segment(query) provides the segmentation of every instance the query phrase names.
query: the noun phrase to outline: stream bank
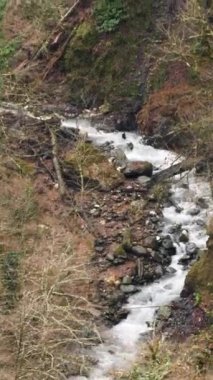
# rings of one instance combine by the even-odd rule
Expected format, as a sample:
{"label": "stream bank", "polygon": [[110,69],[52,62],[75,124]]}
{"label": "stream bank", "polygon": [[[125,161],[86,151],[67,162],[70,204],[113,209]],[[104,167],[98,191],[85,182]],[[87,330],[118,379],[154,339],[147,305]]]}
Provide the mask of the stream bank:
{"label": "stream bank", "polygon": [[[146,237],[139,235],[137,241],[134,235],[133,244],[128,233],[127,240],[123,235],[119,249],[105,255],[105,245],[103,240],[98,240],[97,249],[102,258],[97,261],[104,267],[106,263],[104,256],[111,263],[106,264],[109,268],[116,265],[117,270],[106,270],[104,277],[108,272],[109,279],[105,278],[106,287],[103,282],[99,283],[100,295],[101,300],[108,298],[107,302],[111,307],[113,319],[108,312],[107,318],[118,324],[105,333],[104,343],[94,349],[94,356],[98,362],[97,366],[91,373],[89,378],[93,380],[114,378],[116,371],[127,368],[136,357],[138,341],[153,329],[153,323],[156,317],[156,310],[159,309],[157,317],[162,322],[171,316],[171,309],[161,307],[167,305],[172,301],[178,298],[183,288],[188,266],[190,262],[196,258],[200,250],[205,248],[207,239],[206,230],[206,223],[213,210],[213,205],[210,187],[203,177],[196,177],[194,170],[175,177],[170,192],[170,205],[168,197],[160,210],[161,218],[155,210],[150,210],[140,218],[137,230],[146,232]],[[86,138],[96,144],[103,147],[110,145],[114,148],[123,149],[131,163],[142,161],[148,157],[156,170],[157,162],[161,169],[170,162],[178,160],[176,156],[165,151],[153,151],[152,147],[143,145],[143,141],[137,134],[129,133],[123,134],[118,132],[108,133],[98,130],[91,126],[89,122],[79,120],[79,122],[63,122],[64,127],[78,128],[82,134],[86,134]],[[109,223],[110,231],[113,231],[113,221],[121,229],[120,220],[124,220],[125,224],[129,223],[129,218],[119,218],[117,224],[117,216],[112,214],[106,223],[102,223],[105,208],[97,205],[96,208],[98,220],[104,226]],[[126,264],[134,254],[137,258],[137,266],[134,270],[124,274],[121,269],[130,269]],[[128,185],[132,198],[133,192],[135,197],[140,199],[141,195],[137,196],[135,181]],[[194,327],[198,329],[205,325],[200,311],[197,318],[201,321]],[[147,257],[153,271],[147,276],[146,272],[146,261]],[[131,296],[123,309],[122,305],[127,299],[128,295],[136,292],[136,295]],[[115,196],[114,201],[121,203],[121,197]],[[133,148],[129,152],[128,143],[133,144]],[[110,252],[110,246],[107,244],[107,252]],[[121,309],[121,313],[116,315],[117,310]],[[152,281],[151,285],[141,286],[148,283]],[[113,195],[120,193],[120,188]],[[119,318],[126,318],[119,323]],[[108,295],[110,287],[112,293]],[[108,208],[111,202],[107,202]],[[152,225],[152,231],[148,228]],[[146,194],[146,185],[144,191]]]}

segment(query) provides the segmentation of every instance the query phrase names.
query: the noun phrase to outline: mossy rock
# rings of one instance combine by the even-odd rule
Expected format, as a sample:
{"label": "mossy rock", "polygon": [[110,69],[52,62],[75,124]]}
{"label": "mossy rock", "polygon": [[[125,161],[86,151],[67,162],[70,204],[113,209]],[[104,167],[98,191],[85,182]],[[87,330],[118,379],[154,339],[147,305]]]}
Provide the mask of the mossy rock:
{"label": "mossy rock", "polygon": [[208,247],[208,251],[202,253],[198,261],[193,265],[188,274],[185,281],[185,288],[192,292],[205,292],[213,294],[213,233],[209,238],[207,245]]}
{"label": "mossy rock", "polygon": [[106,190],[114,188],[118,186],[123,182],[124,178],[122,174],[110,163],[102,152],[91,144],[83,141],[80,141],[72,151],[67,153],[65,157],[65,163],[73,167],[74,171],[81,176],[86,177],[93,180],[97,180],[100,185],[102,189]]}
{"label": "mossy rock", "polygon": [[94,14],[84,21],[77,27],[65,53],[63,64],[69,78],[71,102],[86,107],[95,106],[99,106],[105,102],[109,104],[112,110],[117,110],[123,107],[133,105],[137,99],[141,98],[141,64],[139,64],[139,57],[144,51],[146,42],[145,37],[151,24],[154,28],[155,22],[155,12],[153,12],[154,1],[148,1],[139,2],[135,0],[127,0],[125,3],[125,12],[128,16],[118,26],[112,33],[100,33],[100,28],[98,28]]}
{"label": "mossy rock", "polygon": [[117,257],[126,256],[126,252],[122,244],[121,244],[115,248],[114,252],[114,256]]}

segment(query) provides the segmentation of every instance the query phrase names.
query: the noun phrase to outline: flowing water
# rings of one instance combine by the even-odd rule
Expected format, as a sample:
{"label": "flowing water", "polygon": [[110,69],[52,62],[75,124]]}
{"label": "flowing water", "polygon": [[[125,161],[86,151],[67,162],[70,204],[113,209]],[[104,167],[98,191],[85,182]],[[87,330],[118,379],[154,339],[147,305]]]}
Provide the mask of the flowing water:
{"label": "flowing water", "polygon": [[[173,177],[172,194],[173,199],[177,205],[183,209],[178,213],[174,206],[165,207],[163,211],[163,230],[162,234],[170,234],[176,247],[177,253],[173,258],[170,267],[174,269],[173,274],[165,276],[161,279],[149,285],[141,287],[141,292],[129,297],[128,303],[124,307],[130,309],[129,315],[118,324],[106,332],[104,343],[99,345],[93,349],[92,355],[98,360],[98,363],[91,372],[89,380],[113,380],[113,372],[129,368],[137,354],[138,344],[145,334],[151,330],[151,326],[155,318],[156,310],[161,306],[166,305],[178,298],[183,287],[187,271],[178,263],[180,258],[186,253],[184,243],[176,243],[174,237],[170,232],[172,227],[180,223],[183,229],[187,230],[189,234],[189,241],[195,243],[200,249],[205,249],[207,239],[206,228],[206,224],[211,213],[213,213],[213,204],[210,187],[205,178],[196,176],[193,171]],[[86,133],[89,138],[97,145],[101,145],[107,142],[112,142],[114,147],[122,148],[129,161],[148,161],[152,163],[157,170],[163,169],[180,159],[173,153],[166,150],[156,149],[150,146],[144,144],[140,136],[135,133],[126,133],[126,139],[124,140],[121,132],[107,133],[92,127],[88,120],[78,120],[77,125],[75,120],[63,122],[64,127],[79,128],[80,133]],[[200,196],[208,203],[208,208],[201,208],[199,214],[195,216],[191,215],[189,211],[196,207],[196,201]],[[132,142],[134,146],[133,150],[129,150],[126,143]],[[72,379],[86,379],[83,377],[72,377]]]}

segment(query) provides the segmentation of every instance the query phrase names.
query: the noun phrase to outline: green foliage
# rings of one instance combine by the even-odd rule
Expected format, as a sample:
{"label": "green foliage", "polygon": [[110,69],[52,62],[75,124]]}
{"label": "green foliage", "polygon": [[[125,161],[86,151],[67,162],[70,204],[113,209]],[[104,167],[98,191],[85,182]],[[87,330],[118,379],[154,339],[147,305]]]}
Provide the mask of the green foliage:
{"label": "green foliage", "polygon": [[17,271],[19,264],[19,253],[15,252],[8,252],[4,257],[2,261],[3,281],[6,286],[8,290],[8,291],[13,292],[17,289],[18,281],[18,271]]}
{"label": "green foliage", "polygon": [[4,15],[5,8],[6,6],[7,0],[0,0],[0,21],[1,21]]}
{"label": "green foliage", "polygon": [[8,42],[4,40],[4,38],[0,36],[0,71],[2,71],[8,68],[9,60],[13,55],[17,49],[19,43],[18,39],[16,39],[9,41]]}
{"label": "green foliage", "polygon": [[200,292],[195,292],[194,295],[195,306],[199,306],[202,300],[202,294],[201,296]]}
{"label": "green foliage", "polygon": [[[10,58],[12,57],[17,48],[19,44],[19,40],[18,38],[8,41],[5,40],[2,30],[2,25],[1,25],[4,15],[5,9],[7,2],[6,0],[0,0],[0,73],[4,72],[8,67]],[[4,85],[4,79],[1,75],[0,78],[0,96],[3,91]]]}
{"label": "green foliage", "polygon": [[121,22],[127,18],[127,15],[125,7],[122,0],[98,0],[95,5],[94,14],[96,20],[98,32],[111,32],[115,30]]}
{"label": "green foliage", "polygon": [[148,361],[145,365],[141,366],[140,365],[136,365],[130,373],[121,377],[120,380],[162,380],[166,379],[169,373],[171,362],[170,364],[170,359],[167,354],[166,356],[157,360],[152,360]]}
{"label": "green foliage", "polygon": [[[139,74],[139,58],[149,42],[144,32],[149,28],[154,18],[152,10],[153,2],[149,0],[144,0],[142,3],[135,0],[117,1],[113,1],[99,0],[94,3],[94,12],[92,17],[83,22],[77,27],[64,55],[64,67],[69,79],[70,89],[70,98],[73,103],[85,107],[95,107],[107,104],[107,111],[118,110],[127,105],[130,107],[141,95],[141,74]],[[103,21],[111,17],[108,8],[119,9],[122,4],[122,16],[116,26],[114,25],[113,33],[101,34],[100,30]],[[104,29],[107,30],[108,26],[104,25]],[[125,22],[120,22],[125,19]],[[97,17],[101,14],[100,18]]]}
{"label": "green foliage", "polygon": [[1,261],[1,272],[2,282],[4,286],[5,290],[5,298],[4,296],[5,301],[4,302],[6,307],[9,308],[13,307],[16,299],[17,299],[17,294],[19,290],[20,286],[19,275],[20,253],[11,251],[13,252],[9,252],[2,256]]}

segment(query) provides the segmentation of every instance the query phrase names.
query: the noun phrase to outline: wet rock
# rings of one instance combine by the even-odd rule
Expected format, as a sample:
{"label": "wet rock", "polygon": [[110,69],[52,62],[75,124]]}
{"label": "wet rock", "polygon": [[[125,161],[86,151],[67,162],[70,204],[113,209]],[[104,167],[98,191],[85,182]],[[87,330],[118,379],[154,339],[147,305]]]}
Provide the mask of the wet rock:
{"label": "wet rock", "polygon": [[172,234],[175,234],[180,232],[182,225],[180,224],[174,224],[176,225],[172,225],[169,229],[168,232]]}
{"label": "wet rock", "polygon": [[130,143],[126,143],[128,144],[126,145],[128,149],[129,150],[133,150],[134,146],[132,142],[128,142]]}
{"label": "wet rock", "polygon": [[191,257],[189,254],[185,254],[185,255],[181,257],[181,258],[178,262],[179,264],[186,265],[190,262],[192,258]]}
{"label": "wet rock", "polygon": [[178,213],[181,213],[183,209],[182,210],[182,206],[181,208],[177,203],[173,198],[174,197],[170,197],[169,200],[171,204],[175,207],[175,211]]}
{"label": "wet rock", "polygon": [[189,240],[189,235],[187,230],[182,230],[180,235],[179,238],[179,242],[187,243]]}
{"label": "wet rock", "polygon": [[171,235],[168,235],[162,238],[162,246],[167,250],[171,249],[172,247],[173,249],[173,242],[170,236]]}
{"label": "wet rock", "polygon": [[142,185],[148,184],[150,182],[151,178],[147,176],[140,176],[137,178],[137,182],[138,182]]}
{"label": "wet rock", "polygon": [[167,320],[171,315],[171,307],[169,306],[161,306],[157,312],[157,316],[156,319],[159,320]]}
{"label": "wet rock", "polygon": [[106,259],[111,262],[113,262],[115,258],[113,254],[107,254]]}
{"label": "wet rock", "polygon": [[176,269],[173,268],[173,267],[170,267],[166,268],[166,273],[169,275],[174,275],[172,274],[176,273]]}
{"label": "wet rock", "polygon": [[126,257],[123,257],[122,256],[114,258],[113,263],[114,265],[118,265],[122,264],[126,261]]}
{"label": "wet rock", "polygon": [[102,151],[109,153],[113,148],[113,146],[112,142],[107,142],[109,141],[106,142],[100,146]]}
{"label": "wet rock", "polygon": [[94,243],[96,247],[97,246],[100,246],[105,244],[105,240],[100,238],[98,239],[96,239]]}
{"label": "wet rock", "polygon": [[163,269],[159,264],[155,269],[155,274],[157,277],[158,278],[162,277],[163,275]]}
{"label": "wet rock", "polygon": [[95,248],[96,252],[102,253],[103,252],[105,248],[102,246],[98,246]]}
{"label": "wet rock", "polygon": [[123,169],[125,169],[127,165],[127,158],[124,152],[121,148],[117,148],[113,150],[112,155],[113,160],[117,167],[119,167]]}
{"label": "wet rock", "polygon": [[128,131],[132,132],[132,131],[137,129],[137,123],[135,117],[135,113],[130,111],[131,112],[129,112],[125,114],[117,114],[113,115],[113,128],[119,131]]}
{"label": "wet rock", "polygon": [[190,256],[190,258],[192,258],[197,254],[198,250],[198,248],[195,243],[191,242],[189,243],[187,243],[186,246],[186,254]]}
{"label": "wet rock", "polygon": [[206,223],[201,219],[197,219],[196,222],[196,224],[202,227],[205,227]]}
{"label": "wet rock", "polygon": [[138,257],[149,256],[149,253],[147,249],[142,246],[138,246],[140,245],[136,246],[133,246],[131,249],[131,253]]}
{"label": "wet rock", "polygon": [[128,276],[123,277],[122,282],[123,285],[129,285],[133,282],[132,281],[131,277],[127,275]]}
{"label": "wet rock", "polygon": [[188,211],[188,213],[189,215],[194,216],[198,215],[200,212],[200,208],[196,207],[191,209]]}
{"label": "wet rock", "polygon": [[155,262],[162,263],[162,258],[160,254],[158,252],[148,248],[149,249],[147,249],[150,255]]}
{"label": "wet rock", "polygon": [[133,285],[122,285],[121,284],[120,289],[124,294],[131,294],[135,293],[140,289],[137,286]]}
{"label": "wet rock", "polygon": [[136,178],[142,176],[144,176],[151,177],[153,172],[153,166],[151,163],[144,161],[145,162],[136,161],[134,162],[129,162],[126,166],[125,170],[123,172],[126,178]]}
{"label": "wet rock", "polygon": [[205,199],[201,197],[200,197],[196,199],[196,205],[203,209],[207,209],[209,207]]}
{"label": "wet rock", "polygon": [[170,236],[171,235],[168,235],[162,238],[162,247],[167,251],[170,256],[171,254],[171,256],[176,254],[176,249]]}
{"label": "wet rock", "polygon": [[155,236],[148,236],[150,237],[146,237],[143,242],[144,247],[151,248],[154,250],[159,248],[161,242],[157,239],[156,238]]}
{"label": "wet rock", "polygon": [[160,247],[159,252],[160,258],[161,256],[161,261],[164,265],[168,265],[170,264],[172,259],[171,258],[172,255],[170,255],[169,251],[162,247]]}
{"label": "wet rock", "polygon": [[159,218],[158,216],[157,216],[152,216],[150,219],[152,223],[156,224],[157,222],[158,224]]}

